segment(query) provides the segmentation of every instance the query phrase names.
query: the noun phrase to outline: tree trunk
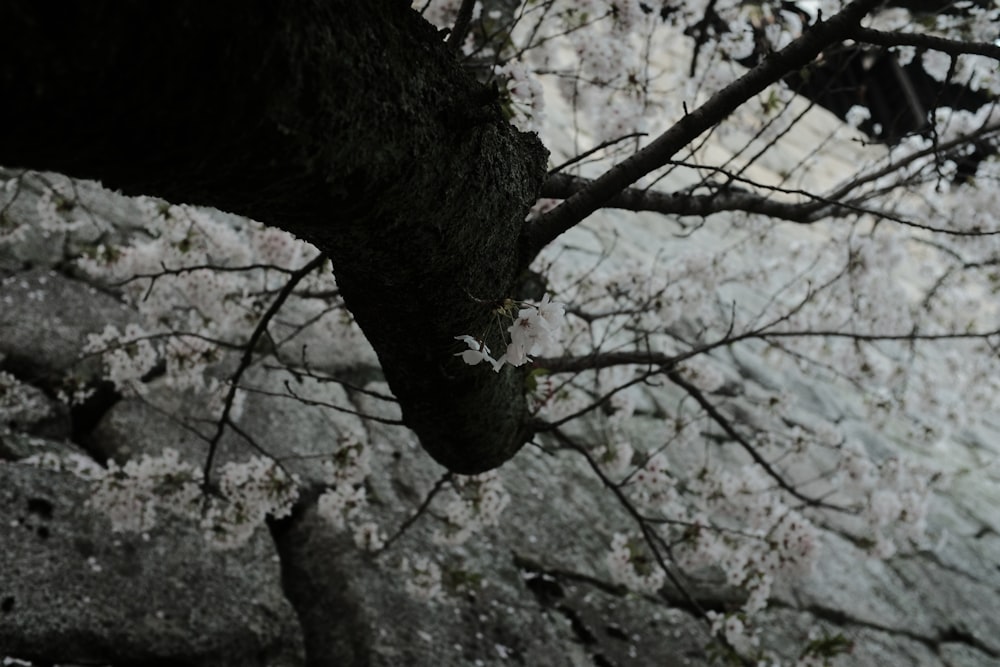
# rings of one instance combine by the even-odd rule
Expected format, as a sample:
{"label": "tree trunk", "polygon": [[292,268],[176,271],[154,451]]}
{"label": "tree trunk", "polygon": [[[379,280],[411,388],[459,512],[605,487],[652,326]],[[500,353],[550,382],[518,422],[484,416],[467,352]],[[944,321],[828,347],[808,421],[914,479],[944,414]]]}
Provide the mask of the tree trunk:
{"label": "tree trunk", "polygon": [[[453,336],[486,331],[493,319],[490,303],[510,295],[517,278],[517,241],[527,208],[534,202],[545,172],[546,152],[534,136],[519,133],[504,121],[495,94],[463,71],[436,31],[400,0],[290,0],[283,2],[125,2],[52,3],[18,0],[0,5],[0,163],[95,179],[127,193],[159,196],[173,202],[215,206],[295,233],[329,255],[346,303],[379,355],[387,380],[400,401],[404,419],[435,459],[455,472],[473,473],[494,468],[514,454],[528,437],[522,373],[508,367],[498,375],[483,366],[467,367],[453,354],[463,349]],[[494,330],[493,347],[503,346]]]}

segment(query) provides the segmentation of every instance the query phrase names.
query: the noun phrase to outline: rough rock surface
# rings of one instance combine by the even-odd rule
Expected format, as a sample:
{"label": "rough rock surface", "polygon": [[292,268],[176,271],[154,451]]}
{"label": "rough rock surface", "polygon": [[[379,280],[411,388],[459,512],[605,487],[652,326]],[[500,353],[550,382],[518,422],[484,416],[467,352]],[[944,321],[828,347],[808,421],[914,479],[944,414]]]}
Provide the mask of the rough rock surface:
{"label": "rough rock surface", "polygon": [[0,648],[4,654],[47,662],[237,666],[302,664],[301,641],[294,611],[283,595],[272,543],[263,532],[242,549],[230,552],[211,551],[194,525],[167,522],[145,535],[111,533],[107,519],[86,507],[87,483],[68,473],[46,471],[26,464],[0,464],[0,628]]}
{"label": "rough rock surface", "polygon": [[80,356],[88,334],[101,332],[108,323],[123,328],[132,318],[126,306],[114,297],[86,284],[51,270],[35,269],[13,274],[0,279],[0,299],[3,314],[0,332],[0,352],[6,356],[5,365],[39,376],[72,371],[86,373],[96,371],[94,362]]}

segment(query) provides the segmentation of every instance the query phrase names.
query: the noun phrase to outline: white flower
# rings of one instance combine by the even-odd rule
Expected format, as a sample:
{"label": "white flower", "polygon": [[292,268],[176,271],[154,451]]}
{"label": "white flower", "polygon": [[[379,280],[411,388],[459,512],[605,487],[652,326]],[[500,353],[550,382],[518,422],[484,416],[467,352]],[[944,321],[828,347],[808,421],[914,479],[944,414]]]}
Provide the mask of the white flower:
{"label": "white flower", "polygon": [[529,355],[538,354],[549,344],[552,338],[549,326],[535,308],[524,308],[519,311],[517,319],[508,329],[511,341],[504,357],[507,362],[515,366],[521,365],[531,360]]}
{"label": "white flower", "polygon": [[700,358],[692,358],[684,363],[680,368],[681,374],[692,384],[699,389],[706,392],[713,392],[719,389],[725,383],[725,379],[721,372],[707,361]]}
{"label": "white flower", "polygon": [[360,549],[371,551],[377,551],[385,545],[385,537],[379,530],[378,526],[375,522],[367,521],[354,526],[353,537],[356,546]]}
{"label": "white flower", "polygon": [[847,112],[845,118],[845,122],[850,126],[854,128],[858,127],[866,120],[871,119],[871,113],[868,108],[860,105],[853,105]]}
{"label": "white flower", "polygon": [[553,333],[560,331],[565,321],[565,306],[560,303],[552,302],[549,294],[545,294],[537,309],[538,313],[548,330]]}
{"label": "white flower", "polygon": [[346,485],[341,485],[322,493],[317,502],[317,514],[327,521],[336,529],[344,529],[347,520],[356,519],[367,505],[366,493],[363,485],[356,488]]}
{"label": "white flower", "polygon": [[[565,322],[565,308],[562,304],[552,302],[549,295],[545,295],[539,305],[521,304],[529,306],[520,309],[512,324],[506,329],[510,335],[510,341],[504,354],[495,360],[491,355],[490,351],[483,341],[468,335],[455,336],[455,339],[466,343],[469,349],[455,354],[454,356],[461,356],[464,362],[470,365],[475,365],[483,361],[489,361],[496,373],[506,364],[520,366],[532,360],[530,355],[543,354],[556,343]],[[507,314],[506,308],[500,312]]]}
{"label": "white flower", "polygon": [[517,319],[513,323],[507,330],[511,335],[511,343],[517,343],[529,348],[541,336],[547,331],[547,327],[543,322],[540,317],[537,310],[533,308],[524,308],[519,310]]}
{"label": "white flower", "polygon": [[401,568],[405,577],[404,586],[407,593],[420,600],[429,601],[439,599],[444,594],[440,567],[428,558],[423,556],[416,556],[412,562],[407,558],[403,559]]}
{"label": "white flower", "polygon": [[653,594],[657,592],[663,585],[666,574],[656,564],[642,557],[637,557],[638,546],[625,535],[620,533],[614,533],[610,550],[606,557],[606,563],[610,574],[613,580],[634,591]]}
{"label": "white flower", "polygon": [[470,348],[453,356],[461,356],[463,361],[469,365],[475,365],[485,360],[496,366],[497,362],[491,357],[489,348],[482,342],[469,335],[464,335],[460,336],[456,336],[455,339],[465,342]]}
{"label": "white flower", "polygon": [[462,544],[478,530],[498,524],[501,514],[510,501],[510,495],[505,491],[501,477],[494,471],[478,475],[457,477],[453,480],[449,499],[443,510],[445,515],[446,529],[435,533],[434,540],[440,544],[455,545]]}
{"label": "white flower", "polygon": [[506,80],[506,88],[510,101],[513,114],[511,121],[519,130],[526,132],[537,131],[544,116],[543,112],[545,104],[544,97],[544,91],[541,84],[531,71],[522,63],[515,61],[508,61],[505,65],[495,67],[495,75]]}
{"label": "white flower", "polygon": [[553,302],[547,293],[537,307],[539,321],[546,330],[546,335],[540,338],[538,344],[540,348],[539,353],[546,354],[552,351],[561,336],[562,329],[565,323],[565,305]]}
{"label": "white flower", "polygon": [[634,451],[630,443],[622,441],[605,445],[600,454],[600,461],[607,474],[613,477],[622,477],[629,471]]}

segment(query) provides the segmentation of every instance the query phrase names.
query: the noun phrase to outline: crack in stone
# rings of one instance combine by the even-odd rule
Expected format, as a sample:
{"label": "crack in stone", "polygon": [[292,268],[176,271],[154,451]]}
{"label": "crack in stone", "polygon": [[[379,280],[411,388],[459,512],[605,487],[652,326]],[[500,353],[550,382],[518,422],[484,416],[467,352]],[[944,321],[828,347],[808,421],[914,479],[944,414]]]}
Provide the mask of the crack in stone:
{"label": "crack in stone", "polygon": [[[892,636],[908,638],[925,645],[936,653],[940,652],[941,645],[949,643],[959,643],[981,652],[994,659],[1000,657],[1000,653],[994,650],[970,633],[951,626],[934,637],[929,637],[914,631],[882,625],[877,623],[851,617],[843,611],[814,604],[796,610],[808,612],[816,617],[838,626],[853,626],[876,631]],[[793,609],[797,608],[788,605],[772,603],[772,606]]]}

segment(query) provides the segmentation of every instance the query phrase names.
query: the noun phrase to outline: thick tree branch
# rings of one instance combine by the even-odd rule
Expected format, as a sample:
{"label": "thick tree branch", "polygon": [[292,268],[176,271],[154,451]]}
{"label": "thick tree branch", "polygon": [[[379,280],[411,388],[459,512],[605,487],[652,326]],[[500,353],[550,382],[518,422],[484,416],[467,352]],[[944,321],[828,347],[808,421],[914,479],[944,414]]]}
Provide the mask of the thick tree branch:
{"label": "thick tree branch", "polygon": [[858,26],[850,35],[855,41],[881,46],[913,46],[919,48],[939,51],[954,56],[966,54],[980,55],[1000,60],[1000,45],[985,43],[960,41],[922,33],[889,32]]}
{"label": "thick tree branch", "polygon": [[779,52],[774,53],[735,82],[714,95],[699,108],[685,116],[646,147],[609,170],[595,181],[591,187],[572,196],[526,229],[522,241],[522,265],[527,266],[543,247],[592,213],[621,191],[664,164],[686,145],[721,121],[747,100],[791,72],[806,66],[825,48],[848,37],[865,15],[878,4],[878,0],[856,0],[830,19],[812,26],[801,36]]}
{"label": "thick tree branch", "polygon": [[738,334],[727,335],[715,341],[696,346],[689,350],[672,355],[659,352],[642,350],[607,352],[601,352],[585,355],[534,359],[534,368],[543,368],[551,373],[576,373],[628,365],[637,366],[650,366],[665,372],[692,358],[722,347],[729,347],[741,342],[751,340],[809,339],[814,338],[851,340],[857,342],[934,342],[964,340],[982,340],[1000,336],[1000,329],[963,332],[948,332],[937,334],[922,334],[914,332],[892,333],[883,334],[834,330],[808,330],[768,331],[769,326]]}
{"label": "thick tree branch", "polygon": [[[741,182],[751,187],[806,199],[800,202],[780,201],[746,189],[730,186],[702,195],[680,192],[669,193],[650,189],[629,187],[611,197],[601,207],[638,211],[644,211],[683,216],[706,216],[725,211],[740,211],[798,223],[809,224],[831,217],[839,217],[867,213],[906,225],[952,235],[983,235],[989,232],[954,230],[923,225],[900,218],[884,211],[874,211],[860,205],[867,195],[857,193],[864,185],[898,172],[917,160],[932,155],[946,155],[973,142],[991,139],[1000,130],[1000,126],[993,124],[982,126],[974,131],[892,160],[884,167],[854,176],[826,195],[805,190],[771,186],[756,182],[723,169],[715,169],[732,181]],[[549,173],[542,186],[541,197],[566,200],[595,186],[595,180],[569,174]],[[667,164],[683,164],[668,160]]]}
{"label": "thick tree branch", "polygon": [[454,50],[458,51],[462,46],[468,32],[475,4],[475,0],[463,0],[456,17],[455,22],[448,36],[447,41],[448,46]]}
{"label": "thick tree branch", "polygon": [[[498,375],[461,364],[454,335],[488,330],[492,319],[489,302],[511,295],[518,275],[518,241],[526,212],[535,199],[545,171],[546,154],[535,136],[519,133],[506,122],[494,93],[461,67],[437,30],[399,0],[315,0],[146,3],[138,0],[97,1],[84,5],[11,0],[0,7],[0,163],[97,179],[128,194],[155,195],[174,202],[214,206],[285,229],[314,244],[331,259],[343,299],[377,352],[387,380],[399,399],[404,419],[434,458],[455,472],[469,473],[492,469],[514,454],[527,439],[522,369],[506,369]],[[499,333],[486,344],[501,347]]]}
{"label": "thick tree branch", "polygon": [[[814,201],[799,203],[778,201],[740,188],[728,187],[711,194],[668,193],[640,188],[627,188],[607,200],[601,207],[638,211],[645,211],[684,216],[707,216],[724,211],[743,211],[801,223],[812,222],[837,213],[844,215],[855,212],[851,207],[834,202]],[[567,174],[555,174],[548,177],[542,186],[541,197],[567,199],[594,186],[595,180]]]}
{"label": "thick tree branch", "polygon": [[[864,214],[895,222],[904,226],[955,236],[986,236],[1000,234],[1000,230],[964,230],[933,226],[898,216],[891,212],[862,205],[864,195],[853,201],[836,199],[802,190],[771,187],[754,183],[758,187],[775,190],[784,194],[799,195],[810,200],[800,203],[779,201],[739,188],[727,187],[711,194],[701,195],[682,193],[667,193],[637,188],[628,188],[606,202],[603,207],[635,211],[646,211],[683,216],[706,216],[725,211],[740,211],[803,224],[811,224],[828,218]],[[579,192],[583,192],[595,182],[585,178],[568,175],[549,176],[543,185],[542,196],[554,198],[568,198]]]}

